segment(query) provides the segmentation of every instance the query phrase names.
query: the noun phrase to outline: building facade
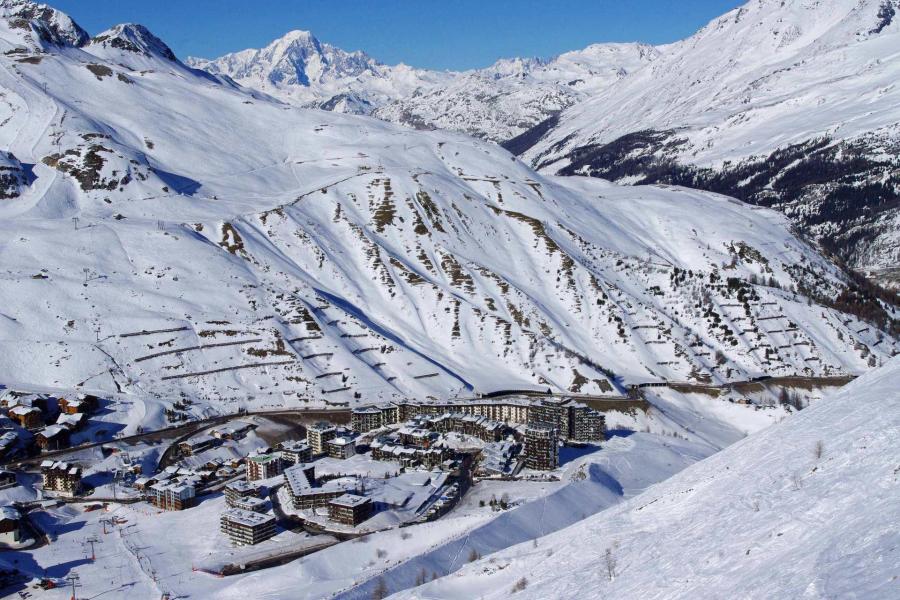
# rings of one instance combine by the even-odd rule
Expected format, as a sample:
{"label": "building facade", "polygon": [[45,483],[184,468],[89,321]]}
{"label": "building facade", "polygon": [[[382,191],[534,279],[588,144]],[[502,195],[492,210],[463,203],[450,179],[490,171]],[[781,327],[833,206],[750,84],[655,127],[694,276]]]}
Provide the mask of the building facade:
{"label": "building facade", "polygon": [[159,482],[148,487],[146,493],[147,499],[150,503],[159,508],[165,510],[183,510],[191,507],[196,504],[195,490],[193,486],[185,483],[171,482]]}
{"label": "building facade", "polygon": [[247,481],[256,481],[266,479],[277,476],[283,472],[282,460],[280,454],[276,453],[271,453],[247,457]]}
{"label": "building facade", "polygon": [[312,449],[306,442],[298,441],[287,441],[280,444],[280,452],[284,462],[293,465],[309,462],[312,458]]}
{"label": "building facade", "polygon": [[223,491],[226,501],[227,507],[235,507],[236,503],[246,499],[259,497],[259,491],[258,486],[248,481],[240,480],[227,483]]}
{"label": "building facade", "polygon": [[275,517],[251,511],[243,510],[239,508],[229,508],[222,513],[220,519],[220,531],[230,539],[233,546],[255,545],[275,535]]}
{"label": "building facade", "polygon": [[63,462],[56,462],[47,460],[41,463],[42,486],[45,491],[50,491],[68,497],[73,497],[77,495],[81,492],[82,485],[82,471],[81,467]]}
{"label": "building facade", "polygon": [[526,426],[524,451],[525,457],[525,466],[530,469],[539,470],[553,470],[559,466],[559,459],[558,432],[554,427],[543,424],[534,424]]}
{"label": "building facade", "polygon": [[330,423],[323,422],[319,422],[311,425],[307,429],[307,442],[311,448],[313,456],[317,456],[327,453],[326,442],[337,437],[337,427]]}
{"label": "building facade", "polygon": [[329,519],[335,522],[350,526],[355,526],[366,520],[372,515],[373,509],[373,504],[371,498],[361,496],[352,494],[344,494],[328,502],[329,514]]}

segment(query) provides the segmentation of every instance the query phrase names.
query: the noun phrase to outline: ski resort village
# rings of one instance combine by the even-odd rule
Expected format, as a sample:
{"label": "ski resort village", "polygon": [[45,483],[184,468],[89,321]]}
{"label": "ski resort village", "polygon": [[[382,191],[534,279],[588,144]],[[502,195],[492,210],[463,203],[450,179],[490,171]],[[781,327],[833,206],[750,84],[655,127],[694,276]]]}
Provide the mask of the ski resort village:
{"label": "ski resort village", "polygon": [[[593,598],[879,600],[900,598],[900,112],[900,0],[753,0],[714,10],[664,43],[598,43],[545,59],[512,58],[460,72],[384,64],[361,51],[347,52],[294,27],[330,3],[305,2],[288,11],[229,0],[198,18],[198,3],[148,5],[148,26],[132,23],[136,2],[66,2],[73,14],[30,0],[0,0],[0,598],[42,599],[554,599]],[[395,3],[358,3],[345,17],[387,24]],[[248,36],[252,49],[234,40],[262,18],[277,18],[279,38]],[[520,3],[522,18],[559,19],[551,3]],[[457,3],[417,3],[421,11],[461,11]],[[610,9],[608,3],[571,2],[586,11]]]}

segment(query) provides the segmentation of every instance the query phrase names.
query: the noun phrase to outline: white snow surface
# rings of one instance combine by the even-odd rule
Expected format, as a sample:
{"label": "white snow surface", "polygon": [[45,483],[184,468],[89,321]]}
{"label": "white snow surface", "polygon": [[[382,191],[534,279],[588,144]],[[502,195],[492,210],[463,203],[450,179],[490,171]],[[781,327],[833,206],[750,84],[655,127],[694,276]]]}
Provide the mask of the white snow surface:
{"label": "white snow surface", "polygon": [[498,141],[510,139],[553,114],[586,98],[653,60],[659,54],[655,48],[642,44],[595,44],[584,49],[565,53],[551,59],[523,58],[501,59],[489,67],[459,72],[419,69],[403,64],[386,66],[360,51],[349,52],[320,41],[309,31],[292,31],[263,48],[243,50],[210,60],[192,57],[187,60],[188,64],[215,74],[227,76],[241,84],[294,104],[356,114],[372,114],[389,121],[399,122],[419,128],[438,128],[465,132],[483,138]]}
{"label": "white snow surface", "polygon": [[[0,106],[0,146],[33,168],[34,179],[18,197],[0,202],[0,382],[60,390],[73,387],[128,399],[128,427],[161,425],[161,399],[189,395],[197,412],[459,395],[522,387],[598,393],[614,392],[602,367],[616,373],[617,383],[663,379],[728,381],[766,374],[830,375],[863,372],[897,351],[896,343],[855,318],[813,304],[787,290],[801,282],[835,296],[844,284],[838,269],[789,232],[784,217],[713,194],[665,187],[620,187],[596,179],[543,177],[493,144],[446,132],[417,132],[370,118],[295,108],[187,67],[165,55],[163,43],[135,25],[115,28],[109,33],[135,45],[96,42],[82,48],[49,43],[31,29],[0,18],[0,84],[6,93]],[[753,277],[781,286],[752,285],[753,301],[743,307],[725,282]],[[692,275],[674,284],[675,267]]]}
{"label": "white snow surface", "polygon": [[569,163],[566,157],[574,148],[613,141],[624,134],[647,130],[674,130],[686,143],[675,149],[678,159],[696,165],[720,165],[725,161],[770,154],[774,149],[824,136],[845,141],[873,132],[897,141],[900,112],[900,89],[895,85],[900,75],[900,17],[885,20],[883,15],[900,10],[897,0],[752,0],[709,23],[690,38],[664,47],[656,60],[621,81],[561,114],[558,125],[523,156],[546,171],[555,172]]}
{"label": "white snow surface", "polygon": [[[895,598],[900,557],[900,516],[897,438],[900,433],[900,357],[839,390],[835,395],[700,462],[630,500],[533,543],[522,544],[473,563],[451,575],[393,596],[419,599],[616,597],[621,598]],[[615,563],[611,578],[607,569],[606,549]],[[525,587],[513,595],[513,588],[522,580]],[[821,457],[814,451],[821,441]]]}

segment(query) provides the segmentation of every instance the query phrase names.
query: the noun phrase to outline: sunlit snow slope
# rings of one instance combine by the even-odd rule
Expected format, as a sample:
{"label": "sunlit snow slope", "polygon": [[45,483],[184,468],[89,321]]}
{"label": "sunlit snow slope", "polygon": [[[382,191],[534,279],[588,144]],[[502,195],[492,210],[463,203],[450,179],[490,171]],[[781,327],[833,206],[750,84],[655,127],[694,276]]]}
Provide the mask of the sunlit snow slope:
{"label": "sunlit snow slope", "polygon": [[757,204],[780,208],[812,236],[833,245],[847,261],[860,268],[893,268],[900,259],[900,159],[900,87],[900,2],[896,0],[752,0],[714,20],[688,39],[666,46],[656,60],[509,144],[526,161],[545,172],[591,175],[624,182],[671,182],[727,193]]}
{"label": "sunlit snow slope", "polygon": [[897,501],[900,478],[896,441],[900,433],[900,358],[849,385],[835,395],[696,464],[638,497],[534,543],[522,544],[473,563],[454,574],[395,597],[420,599],[557,598],[863,598],[872,600],[896,598],[900,561],[900,505]]}
{"label": "sunlit snow slope", "polygon": [[795,288],[836,296],[846,287],[840,271],[788,231],[784,217],[719,196],[682,189],[618,187],[595,179],[542,177],[495,145],[448,133],[420,133],[372,119],[290,107],[181,64],[162,41],[140,26],[119,26],[91,40],[58,13],[29,10],[32,4],[5,0],[0,27],[0,147],[6,152],[1,167],[14,174],[0,207],[0,382],[174,396],[183,393],[229,409],[308,402],[363,402],[381,398],[441,396],[523,387],[590,393],[614,392],[621,383],[652,380],[728,381],[768,374],[828,375],[867,370],[896,351],[896,342],[856,318],[808,302]]}

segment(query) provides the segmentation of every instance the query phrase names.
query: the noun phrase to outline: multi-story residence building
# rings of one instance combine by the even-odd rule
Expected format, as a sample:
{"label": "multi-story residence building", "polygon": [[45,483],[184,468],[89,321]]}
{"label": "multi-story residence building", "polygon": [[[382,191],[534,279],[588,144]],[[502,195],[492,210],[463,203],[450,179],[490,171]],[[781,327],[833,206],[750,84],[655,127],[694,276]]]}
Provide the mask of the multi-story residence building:
{"label": "multi-story residence building", "polygon": [[539,470],[552,470],[558,467],[559,463],[558,454],[559,450],[558,441],[558,432],[554,427],[539,423],[528,425],[525,431],[525,443],[524,447],[525,461],[525,466],[530,469]]}
{"label": "multi-story residence building", "polygon": [[226,484],[224,491],[224,495],[226,499],[226,505],[230,507],[234,507],[238,501],[241,501],[246,499],[259,497],[259,489],[257,485],[251,482],[243,480],[237,480]]}
{"label": "multi-story residence building", "polygon": [[351,437],[340,436],[326,442],[326,448],[327,454],[330,458],[341,459],[347,459],[356,454],[355,447],[355,442]]}
{"label": "multi-story residence building", "polygon": [[233,546],[255,545],[275,535],[275,516],[244,510],[237,508],[229,508],[222,513],[220,519],[220,529],[231,541]]}
{"label": "multi-story residence building", "polygon": [[327,453],[326,442],[337,437],[337,427],[331,423],[323,422],[319,422],[307,427],[307,442],[311,448],[313,456],[318,456]]}
{"label": "multi-story residence building", "polygon": [[589,408],[583,405],[575,405],[570,408],[572,416],[571,421],[571,428],[569,439],[575,442],[598,442],[606,439],[606,428],[605,417],[603,413]]}
{"label": "multi-story residence building", "polygon": [[42,486],[45,491],[50,491],[63,496],[72,497],[78,495],[81,491],[82,475],[82,469],[78,466],[63,462],[55,462],[50,460],[46,460],[41,463]]}
{"label": "multi-story residence building", "polygon": [[366,520],[372,515],[373,509],[373,504],[371,498],[361,496],[347,493],[331,500],[328,504],[330,520],[353,527]]}
{"label": "multi-story residence building", "polygon": [[194,486],[190,484],[176,481],[163,481],[152,485],[146,489],[146,496],[148,501],[155,506],[164,510],[183,510],[191,507],[196,504],[196,494]]}
{"label": "multi-story residence building", "polygon": [[271,453],[252,456],[247,457],[247,481],[254,481],[262,480],[277,476],[283,472],[282,461],[281,457],[279,453]]}
{"label": "multi-story residence building", "polygon": [[314,465],[301,464],[285,469],[284,474],[286,487],[294,509],[301,510],[307,510],[326,506],[329,501],[346,493],[356,491],[355,486],[339,481],[329,481],[322,484],[316,478]]}
{"label": "multi-story residence building", "polygon": [[312,448],[306,442],[292,440],[281,442],[280,451],[283,461],[290,465],[294,465],[309,462],[312,458]]}
{"label": "multi-story residence building", "polygon": [[375,406],[369,406],[367,407],[361,407],[353,410],[351,414],[351,429],[356,432],[363,433],[382,427],[385,423],[384,419],[384,415],[381,409]]}

